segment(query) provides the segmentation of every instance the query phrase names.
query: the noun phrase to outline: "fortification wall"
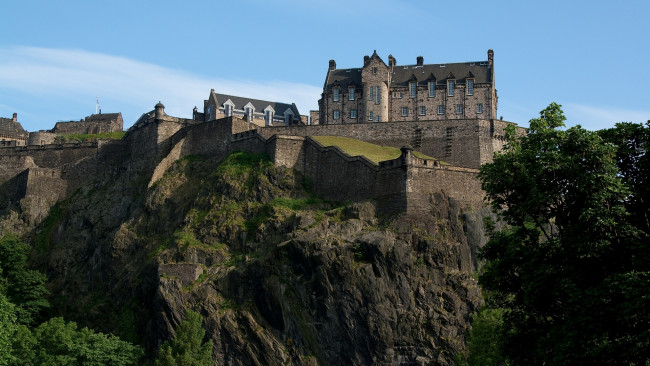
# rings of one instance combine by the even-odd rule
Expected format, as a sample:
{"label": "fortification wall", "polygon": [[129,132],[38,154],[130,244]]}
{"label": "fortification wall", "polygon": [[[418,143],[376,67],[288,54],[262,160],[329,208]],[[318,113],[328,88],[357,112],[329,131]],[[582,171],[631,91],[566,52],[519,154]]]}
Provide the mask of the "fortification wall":
{"label": "fortification wall", "polygon": [[95,134],[109,132],[122,131],[123,126],[121,120],[82,121],[57,122],[51,132],[58,134]]}
{"label": "fortification wall", "polygon": [[60,168],[73,165],[79,160],[96,154],[98,149],[98,144],[95,142],[89,142],[87,143],[75,143],[39,146],[26,146],[18,147],[0,148],[0,157],[31,157],[36,166],[43,168]]}
{"label": "fortification wall", "polygon": [[27,170],[27,178],[24,196],[30,196],[43,198],[52,204],[66,197],[68,185],[67,180],[62,177],[62,171],[58,169],[31,168]]}
{"label": "fortification wall", "polygon": [[492,151],[491,131],[489,125],[490,121],[474,119],[467,119],[463,120],[431,121],[389,123],[367,123],[332,125],[293,126],[260,128],[259,133],[268,140],[273,134],[300,136],[313,136],[324,135],[348,137],[381,145],[397,147],[409,146],[428,155],[457,166],[473,168],[478,168],[483,161],[481,150],[481,146],[489,142],[488,150]]}
{"label": "fortification wall", "polygon": [[29,135],[28,145],[46,145],[53,144],[57,135],[53,133],[45,131],[39,131],[37,132],[30,132]]}

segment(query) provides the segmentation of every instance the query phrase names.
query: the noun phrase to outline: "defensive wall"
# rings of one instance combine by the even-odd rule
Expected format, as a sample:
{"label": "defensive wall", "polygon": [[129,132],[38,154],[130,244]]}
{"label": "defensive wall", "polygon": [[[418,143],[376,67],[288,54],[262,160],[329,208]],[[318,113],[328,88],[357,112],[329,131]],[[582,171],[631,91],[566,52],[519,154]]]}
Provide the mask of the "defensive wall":
{"label": "defensive wall", "polygon": [[513,123],[499,120],[465,119],[462,120],[395,122],[342,124],[330,125],[291,126],[265,127],[258,130],[261,136],[267,139],[274,135],[309,136],[319,136],[323,135],[348,137],[380,145],[396,147],[409,146],[428,155],[456,166],[479,169],[480,165],[491,160],[494,152],[502,147],[505,135],[504,130],[506,126]]}

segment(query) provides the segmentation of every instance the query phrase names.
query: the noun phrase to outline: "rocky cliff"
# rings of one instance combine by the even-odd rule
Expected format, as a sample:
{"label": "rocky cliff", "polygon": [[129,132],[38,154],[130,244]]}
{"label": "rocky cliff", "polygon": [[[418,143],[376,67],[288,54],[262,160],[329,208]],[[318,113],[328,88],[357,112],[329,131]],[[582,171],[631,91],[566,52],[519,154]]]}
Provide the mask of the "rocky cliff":
{"label": "rocky cliff", "polygon": [[469,316],[481,303],[475,276],[475,249],[483,243],[482,212],[461,212],[458,205],[442,192],[428,195],[428,214],[416,216],[376,217],[374,201],[342,203],[324,201],[310,193],[310,182],[293,170],[275,167],[264,155],[236,153],[220,162],[191,155],[178,161],[150,188],[151,172],[137,172],[117,168],[99,177],[51,210],[47,219],[37,226],[20,221],[21,214],[7,208],[2,219],[4,227],[20,228],[34,247],[34,266],[48,274],[53,313],[103,331],[111,331],[126,339],[146,345],[152,354],[162,341],[169,339],[189,308],[204,316],[204,327],[214,343],[215,361],[222,365],[453,364],[453,355],[464,347],[464,336],[469,326]]}

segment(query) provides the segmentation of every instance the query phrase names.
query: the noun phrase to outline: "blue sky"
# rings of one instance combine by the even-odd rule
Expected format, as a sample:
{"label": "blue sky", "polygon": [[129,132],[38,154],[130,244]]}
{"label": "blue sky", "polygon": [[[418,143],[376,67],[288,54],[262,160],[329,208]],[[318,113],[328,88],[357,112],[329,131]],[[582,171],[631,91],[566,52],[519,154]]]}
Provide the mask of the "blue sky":
{"label": "blue sky", "polygon": [[15,112],[26,130],[50,129],[58,120],[77,120],[95,112],[96,96],[104,113],[122,112],[126,128],[161,100],[169,114],[190,118],[193,106],[200,106],[213,87],[217,92],[283,102],[295,102],[303,115],[316,108],[330,59],[335,59],[339,68],[361,67],[364,56],[376,51],[386,61],[389,53],[401,64],[414,64],[417,56],[422,55],[425,63],[444,63],[487,60],[487,49],[494,49],[496,82],[499,98],[498,115],[524,126],[552,101],[563,105],[568,125],[580,124],[589,129],[607,128],[621,121],[644,122],[650,119],[650,27],[647,19],[650,14],[650,2],[643,0],[509,1],[319,0],[157,1],[49,1],[7,0],[0,2],[0,117],[10,117]]}

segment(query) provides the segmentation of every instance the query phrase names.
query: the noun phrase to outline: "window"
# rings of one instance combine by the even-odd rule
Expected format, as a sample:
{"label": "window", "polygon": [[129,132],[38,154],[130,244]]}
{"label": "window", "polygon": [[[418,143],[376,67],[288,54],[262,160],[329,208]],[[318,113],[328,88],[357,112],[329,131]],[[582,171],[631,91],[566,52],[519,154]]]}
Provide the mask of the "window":
{"label": "window", "polygon": [[414,98],[416,97],[417,85],[415,82],[411,82],[410,84],[409,82],[410,98]]}
{"label": "window", "polygon": [[423,116],[426,115],[426,107],[424,106],[420,106],[419,111],[419,115]]}
{"label": "window", "polygon": [[336,89],[333,89],[333,101],[337,102],[338,100],[339,102],[339,94],[340,90],[338,88],[334,88]]}
{"label": "window", "polygon": [[253,109],[249,107],[246,107],[245,109],[245,113],[249,122],[252,122],[253,120]]}
{"label": "window", "polygon": [[350,112],[350,118],[352,119],[356,119],[357,117],[357,109],[351,109]]}
{"label": "window", "polygon": [[484,104],[481,103],[477,104],[477,108],[476,113],[479,114],[483,112],[483,105]]}
{"label": "window", "polygon": [[292,124],[293,122],[293,114],[287,113],[289,114],[285,114],[285,123],[287,126]]}
{"label": "window", "polygon": [[468,79],[467,82],[467,95],[473,95],[474,85],[474,80],[472,79]]}
{"label": "window", "polygon": [[374,88],[375,87],[371,86],[369,88],[369,100],[374,100]]}
{"label": "window", "polygon": [[458,114],[462,114],[463,112],[463,106],[461,104],[457,104],[459,105],[456,105],[456,113]]}
{"label": "window", "polygon": [[428,84],[429,90],[429,97],[435,97],[435,83],[434,81],[430,81]]}
{"label": "window", "polygon": [[369,114],[369,121],[373,121],[374,119],[374,115],[372,111],[370,111]]}
{"label": "window", "polygon": [[454,86],[455,84],[453,80],[449,80],[447,84],[448,90],[448,96],[454,96]]}
{"label": "window", "polygon": [[340,111],[338,110],[334,110],[333,113],[333,118],[335,119],[339,119],[340,117]]}
{"label": "window", "polygon": [[408,116],[408,107],[402,107],[402,116]]}
{"label": "window", "polygon": [[355,98],[355,89],[353,88],[349,88],[348,100],[353,101]]}
{"label": "window", "polygon": [[438,114],[445,114],[445,110],[444,105],[438,105],[437,111],[438,109]]}
{"label": "window", "polygon": [[378,86],[376,86],[376,90],[375,94],[376,98],[376,104],[379,104],[380,102],[380,87]]}
{"label": "window", "polygon": [[377,74],[377,67],[373,67],[372,69],[372,73],[373,75]]}
{"label": "window", "polygon": [[273,116],[273,112],[270,110],[266,110],[265,113],[265,119],[266,125],[271,126],[272,124]]}
{"label": "window", "polygon": [[380,122],[380,117],[378,114],[375,118],[375,122]]}
{"label": "window", "polygon": [[225,104],[225,113],[226,117],[230,117],[232,114],[232,108],[230,104]]}

